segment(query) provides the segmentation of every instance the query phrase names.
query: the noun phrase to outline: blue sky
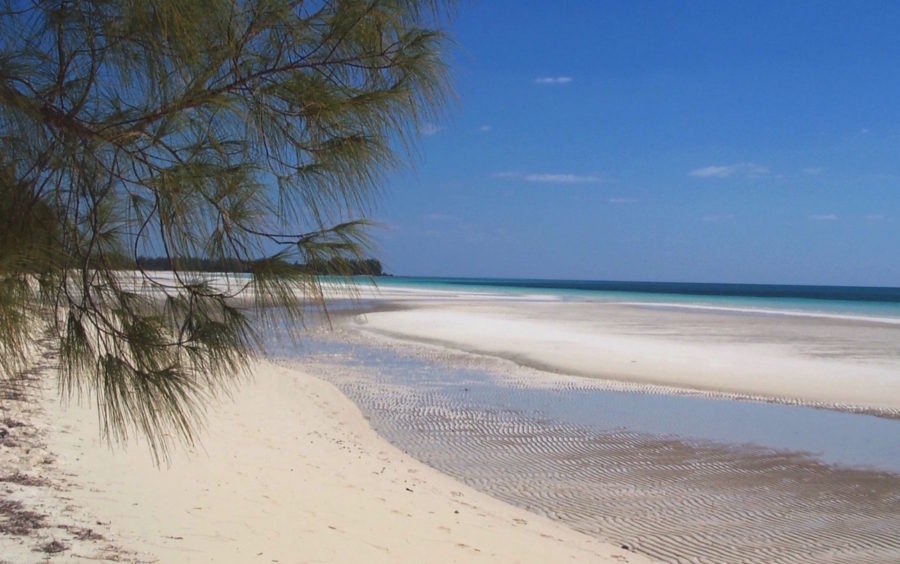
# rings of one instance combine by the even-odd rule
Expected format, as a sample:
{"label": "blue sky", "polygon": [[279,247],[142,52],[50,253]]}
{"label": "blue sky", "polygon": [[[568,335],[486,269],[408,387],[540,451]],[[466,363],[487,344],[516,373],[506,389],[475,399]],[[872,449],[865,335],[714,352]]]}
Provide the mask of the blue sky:
{"label": "blue sky", "polygon": [[462,2],[450,29],[457,44],[452,65],[458,101],[444,122],[425,126],[413,171],[392,176],[374,216],[387,226],[378,233],[380,257],[390,272],[407,275],[877,285],[900,285],[900,2],[550,2]]}

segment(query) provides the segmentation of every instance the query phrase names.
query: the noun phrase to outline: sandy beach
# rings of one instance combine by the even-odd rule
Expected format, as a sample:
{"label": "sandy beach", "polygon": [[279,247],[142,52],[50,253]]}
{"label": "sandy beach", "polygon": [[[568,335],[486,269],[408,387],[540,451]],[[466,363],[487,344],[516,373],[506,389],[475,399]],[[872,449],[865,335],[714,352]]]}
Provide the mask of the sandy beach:
{"label": "sandy beach", "polygon": [[[176,448],[167,464],[156,468],[147,447],[138,440],[112,448],[100,441],[96,413],[85,405],[61,405],[55,389],[55,355],[45,351],[18,386],[4,388],[0,471],[0,561],[271,562],[648,562],[647,553],[660,560],[735,561],[890,561],[900,549],[890,532],[898,521],[896,473],[830,466],[804,452],[691,441],[620,428],[598,433],[567,422],[528,418],[529,402],[581,401],[600,389],[633,390],[640,395],[718,397],[729,403],[753,399],[881,414],[889,426],[900,409],[895,326],[857,320],[679,311],[587,301],[560,301],[545,296],[362,287],[349,305],[344,290],[331,288],[333,331],[312,321],[311,333],[300,333],[300,347],[322,337],[338,344],[306,361],[289,338],[272,360],[253,363],[252,377],[209,406],[206,425],[194,448]],[[481,385],[473,372],[454,385],[455,371],[468,367],[489,376]],[[726,406],[699,424],[721,426]],[[376,369],[367,355],[396,355]],[[423,386],[414,379],[432,377],[435,383]],[[784,518],[799,510],[804,520]]]}
{"label": "sandy beach", "polygon": [[[297,368],[255,363],[252,378],[234,391],[233,397],[210,406],[207,425],[196,449],[175,451],[168,465],[156,468],[145,445],[135,440],[125,448],[110,449],[98,439],[96,413],[84,406],[61,407],[56,395],[51,358],[43,360],[19,400],[3,399],[4,429],[14,420],[21,424],[8,429],[2,460],[4,512],[0,517],[0,562],[87,561],[183,562],[646,562],[646,558],[610,545],[482,494],[407,456],[374,433],[356,407],[329,383],[310,377]],[[13,520],[24,521],[23,529],[12,528]]]}

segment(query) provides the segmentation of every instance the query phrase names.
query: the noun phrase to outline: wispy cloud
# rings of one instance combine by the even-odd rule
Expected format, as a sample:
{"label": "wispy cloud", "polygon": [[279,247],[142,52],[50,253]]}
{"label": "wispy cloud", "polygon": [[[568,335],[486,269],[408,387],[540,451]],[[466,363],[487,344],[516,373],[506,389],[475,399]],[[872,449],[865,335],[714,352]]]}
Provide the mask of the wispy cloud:
{"label": "wispy cloud", "polygon": [[608,182],[608,179],[598,175],[592,174],[585,175],[566,173],[524,173],[512,171],[493,173],[491,176],[495,178],[512,179],[519,179],[527,182],[536,183],[571,184],[595,184]]}
{"label": "wispy cloud", "polygon": [[735,176],[748,177],[757,177],[769,174],[768,167],[752,163],[736,163],[727,165],[714,165],[698,168],[690,171],[688,175],[701,178],[726,178]]}
{"label": "wispy cloud", "polygon": [[431,136],[436,134],[442,130],[442,127],[432,123],[425,123],[419,128],[420,133],[427,136]]}
{"label": "wispy cloud", "polygon": [[827,214],[812,214],[808,216],[808,219],[812,221],[834,221],[838,220],[838,215],[831,213]]}
{"label": "wispy cloud", "polygon": [[881,222],[886,220],[886,216],[882,214],[870,214],[865,216],[865,219],[870,222]]}
{"label": "wispy cloud", "polygon": [[569,76],[557,76],[555,77],[539,77],[534,80],[535,83],[541,85],[564,85],[572,82],[573,78]]}
{"label": "wispy cloud", "polygon": [[638,203],[640,200],[632,198],[616,197],[612,197],[607,201],[611,204],[621,205],[624,204],[631,204]]}
{"label": "wispy cloud", "polygon": [[808,176],[817,176],[822,175],[825,171],[825,169],[820,167],[808,167],[801,169],[801,174]]}
{"label": "wispy cloud", "polygon": [[477,130],[480,133],[488,133],[492,131],[492,127],[489,125],[485,124],[480,126]]}
{"label": "wispy cloud", "polygon": [[523,179],[529,182],[546,183],[562,183],[566,184],[581,183],[600,183],[606,180],[600,176],[592,175],[560,174],[552,174],[542,173],[540,174],[528,174],[523,176]]}

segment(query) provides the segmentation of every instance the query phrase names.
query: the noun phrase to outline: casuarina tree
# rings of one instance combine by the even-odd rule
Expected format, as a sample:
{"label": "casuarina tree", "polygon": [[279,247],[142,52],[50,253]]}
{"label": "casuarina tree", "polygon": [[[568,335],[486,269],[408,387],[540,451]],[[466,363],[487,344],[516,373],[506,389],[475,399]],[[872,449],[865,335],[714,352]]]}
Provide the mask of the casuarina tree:
{"label": "casuarina tree", "polygon": [[[106,438],[118,442],[137,432],[146,435],[156,455],[164,455],[173,438],[192,441],[206,401],[232,383],[259,349],[259,331],[276,319],[296,321],[307,301],[322,301],[320,279],[296,265],[363,260],[368,213],[387,172],[406,162],[420,126],[436,118],[446,99],[445,35],[440,31],[448,10],[442,3],[405,0],[21,0],[0,3],[0,368],[7,376],[27,365],[30,341],[44,333],[59,349],[61,392],[95,398]],[[187,270],[189,259],[240,263],[249,274],[223,279]],[[163,276],[135,269],[139,255],[164,255],[172,272]]]}

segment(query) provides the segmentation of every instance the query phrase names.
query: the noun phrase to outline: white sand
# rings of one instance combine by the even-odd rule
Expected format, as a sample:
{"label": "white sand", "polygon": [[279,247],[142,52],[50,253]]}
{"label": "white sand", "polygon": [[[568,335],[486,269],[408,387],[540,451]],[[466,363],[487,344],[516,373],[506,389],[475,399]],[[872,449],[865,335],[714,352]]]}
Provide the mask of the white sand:
{"label": "white sand", "polygon": [[[3,475],[16,471],[33,476],[55,472],[53,499],[35,500],[31,486],[5,485],[6,494],[35,504],[61,532],[69,522],[78,528],[95,527],[106,540],[71,547],[50,559],[119,557],[162,562],[646,562],[643,557],[624,551],[477,492],[408,457],[375,434],[355,406],[333,386],[294,369],[262,363],[255,367],[255,381],[243,384],[230,400],[211,406],[202,448],[195,452],[176,451],[169,467],[157,469],[144,445],[132,444],[125,450],[110,450],[98,440],[96,413],[84,407],[60,408],[53,390],[45,390],[39,436],[46,445],[20,449],[23,454],[1,459]],[[609,307],[595,304],[551,303],[547,299],[397,288],[380,293],[364,290],[363,298],[399,302],[417,309],[371,313],[356,320],[364,329],[415,341],[435,342],[459,349],[500,356],[565,373],[710,391],[891,410],[900,410],[900,374],[894,361],[854,354],[859,332],[885,337],[867,325],[835,320],[817,333],[825,345],[804,336],[813,325],[773,319],[711,318]],[[0,536],[0,561],[41,562],[46,556],[19,539]],[[770,328],[790,337],[782,342],[758,337]],[[810,354],[813,344],[829,354]]]}
{"label": "white sand", "polygon": [[[155,469],[146,448],[139,444],[113,452],[97,440],[96,412],[79,406],[60,408],[53,393],[46,394],[48,448],[58,456],[56,466],[71,477],[66,496],[83,520],[97,522],[109,541],[136,553],[140,560],[171,562],[647,562],[645,558],[601,542],[547,519],[485,496],[410,458],[375,434],[355,406],[333,386],[293,369],[262,363],[255,368],[255,380],[238,388],[232,401],[224,400],[211,408],[200,452],[176,452],[169,468]],[[45,555],[24,551],[9,555],[16,561],[34,561]]]}
{"label": "white sand", "polygon": [[[377,312],[358,317],[356,324],[374,332],[406,340],[441,344],[453,348],[507,358],[527,365],[575,375],[687,389],[891,412],[900,411],[900,372],[896,350],[889,350],[880,358],[866,358],[854,349],[864,329],[896,349],[900,328],[846,320],[764,317],[646,310],[588,302],[551,304],[525,300],[515,303],[456,300],[426,302],[411,310]],[[776,331],[784,335],[784,343],[767,337]]]}

